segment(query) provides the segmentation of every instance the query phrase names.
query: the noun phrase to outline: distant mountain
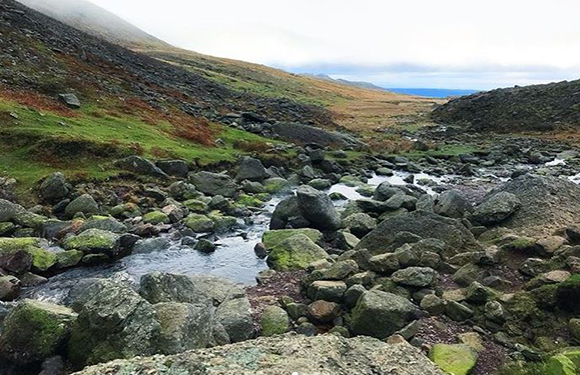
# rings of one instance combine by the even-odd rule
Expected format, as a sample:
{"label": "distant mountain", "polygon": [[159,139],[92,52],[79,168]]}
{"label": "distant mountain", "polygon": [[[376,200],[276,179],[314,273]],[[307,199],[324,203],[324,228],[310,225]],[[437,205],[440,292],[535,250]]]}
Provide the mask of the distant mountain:
{"label": "distant mountain", "polygon": [[474,94],[479,91],[477,90],[448,89],[419,88],[386,88],[386,90],[397,93],[419,96],[433,98],[444,98],[455,97]]}
{"label": "distant mountain", "polygon": [[580,80],[546,84],[498,89],[461,97],[450,101],[434,110],[431,117],[440,123],[470,126],[476,130],[485,131],[509,132],[528,131],[548,131],[560,128],[580,128]]}
{"label": "distant mountain", "polygon": [[373,84],[368,82],[358,81],[351,81],[343,79],[335,79],[327,75],[323,74],[304,74],[304,76],[311,77],[324,80],[338,83],[350,86],[355,87],[366,89],[378,90],[385,91],[390,91],[386,89]]}
{"label": "distant mountain", "polygon": [[119,17],[96,5],[86,0],[17,0],[22,4],[47,15],[57,20],[106,40],[113,43],[129,47],[133,46],[154,45],[167,45],[166,43],[145,32]]}

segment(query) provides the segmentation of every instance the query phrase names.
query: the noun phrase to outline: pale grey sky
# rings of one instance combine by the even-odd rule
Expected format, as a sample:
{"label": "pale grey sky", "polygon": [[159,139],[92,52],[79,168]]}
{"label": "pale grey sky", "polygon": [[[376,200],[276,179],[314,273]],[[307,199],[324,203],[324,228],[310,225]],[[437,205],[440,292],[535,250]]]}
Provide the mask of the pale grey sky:
{"label": "pale grey sky", "polygon": [[580,0],[489,0],[485,1],[451,0],[301,0],[285,1],[263,0],[91,0],[148,32],[174,45],[207,54],[265,64],[296,72],[324,73],[341,78],[370,81],[387,87],[430,87],[482,89],[580,78]]}

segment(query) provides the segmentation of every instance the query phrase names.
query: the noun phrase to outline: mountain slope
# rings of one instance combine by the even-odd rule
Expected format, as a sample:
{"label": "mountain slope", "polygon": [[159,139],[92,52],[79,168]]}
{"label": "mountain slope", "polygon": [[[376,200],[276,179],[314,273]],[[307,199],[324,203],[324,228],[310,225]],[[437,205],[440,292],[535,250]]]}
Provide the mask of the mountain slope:
{"label": "mountain slope", "polygon": [[526,131],[546,131],[570,128],[576,129],[580,128],[580,80],[554,83],[492,90],[458,98],[450,101],[433,112],[432,116],[436,121],[449,124],[458,124],[472,127],[481,131],[515,132]]}
{"label": "mountain slope", "polygon": [[[188,70],[240,93],[251,93],[259,96],[279,99],[284,98],[303,103],[323,106],[332,112],[334,121],[343,127],[362,132],[367,136],[376,137],[375,131],[393,126],[427,122],[424,114],[430,111],[433,105],[444,101],[398,94],[382,91],[356,83],[333,81],[293,74],[261,65],[240,61],[209,56],[173,47],[167,44],[135,43],[130,40],[123,40],[123,35],[118,35],[111,30],[121,29],[123,25],[117,25],[113,22],[109,22],[105,25],[97,19],[92,20],[90,7],[82,7],[83,12],[68,11],[48,14],[63,22],[92,34],[103,37],[112,42],[130,46],[134,50],[168,63]],[[25,2],[42,2],[50,6],[61,7],[61,0],[21,0]],[[117,16],[110,15],[110,20]],[[73,0],[65,0],[65,4]],[[84,4],[86,0],[79,0]]]}
{"label": "mountain slope", "polygon": [[78,29],[86,31],[91,34],[117,44],[128,46],[146,45],[155,46],[166,45],[166,43],[150,35],[121,18],[86,0],[19,0],[19,2],[27,6],[62,22],[70,25]]}

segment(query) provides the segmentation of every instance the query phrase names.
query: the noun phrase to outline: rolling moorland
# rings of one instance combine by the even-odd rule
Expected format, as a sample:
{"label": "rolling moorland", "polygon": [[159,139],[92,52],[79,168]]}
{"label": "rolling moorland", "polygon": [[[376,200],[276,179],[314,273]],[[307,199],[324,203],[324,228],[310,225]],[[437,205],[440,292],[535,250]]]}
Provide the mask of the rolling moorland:
{"label": "rolling moorland", "polygon": [[12,0],[0,0],[0,375],[251,374],[321,373],[336,374],[527,374],[570,375],[580,373],[580,167],[577,81],[495,90],[447,100],[413,97],[318,77],[296,75],[260,65],[204,55],[170,46],[98,7],[82,1],[22,0],[35,11]]}

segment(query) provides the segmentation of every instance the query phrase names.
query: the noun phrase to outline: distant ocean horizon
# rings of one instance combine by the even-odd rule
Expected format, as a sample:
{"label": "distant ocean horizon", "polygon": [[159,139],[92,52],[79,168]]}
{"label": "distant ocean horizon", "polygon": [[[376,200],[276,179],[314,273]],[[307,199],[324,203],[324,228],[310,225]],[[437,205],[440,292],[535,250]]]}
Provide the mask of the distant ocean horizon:
{"label": "distant ocean horizon", "polygon": [[386,90],[397,93],[413,95],[426,97],[437,98],[444,98],[452,96],[460,96],[469,95],[481,91],[481,90],[454,89],[444,89],[422,88],[383,88]]}

